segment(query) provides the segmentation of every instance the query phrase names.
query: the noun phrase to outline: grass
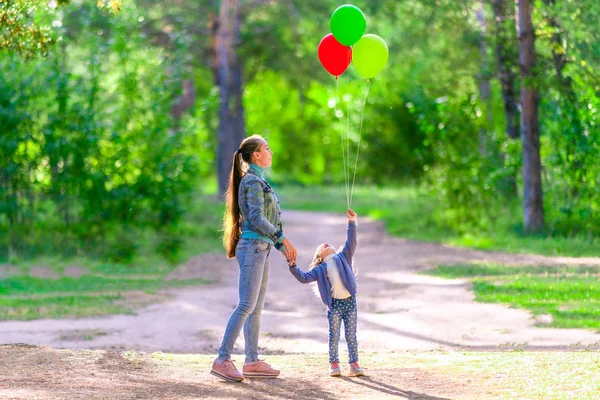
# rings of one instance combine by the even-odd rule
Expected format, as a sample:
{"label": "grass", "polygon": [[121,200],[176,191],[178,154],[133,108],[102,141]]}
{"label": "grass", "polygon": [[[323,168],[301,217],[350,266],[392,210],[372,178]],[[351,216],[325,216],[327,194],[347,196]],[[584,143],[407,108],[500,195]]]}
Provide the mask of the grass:
{"label": "grass", "polygon": [[478,264],[466,264],[468,265],[443,266],[427,271],[427,274],[448,278],[471,278],[477,301],[506,304],[518,308],[526,309],[536,315],[552,315],[550,326],[565,328],[588,328],[600,331],[600,267],[540,266],[518,267],[514,266]]}
{"label": "grass", "polygon": [[121,294],[92,296],[83,294],[69,296],[50,296],[42,298],[11,298],[3,297],[0,301],[0,320],[30,320],[44,318],[73,317],[80,317],[95,316],[113,314],[132,314],[132,306],[124,304],[124,298]]}
{"label": "grass", "polygon": [[[0,281],[0,320],[28,320],[41,318],[74,317],[94,316],[121,313],[126,314],[132,313],[137,305],[144,304],[157,297],[149,296],[159,290],[171,287],[204,284],[209,281],[197,279],[164,281],[164,276],[140,277],[133,279],[120,279],[116,277],[89,276],[85,275],[78,278],[63,277],[56,279],[37,278],[26,276],[11,277]],[[148,296],[138,296],[131,298],[132,292],[140,292]]]}
{"label": "grass", "polygon": [[[121,279],[116,277],[88,276],[77,278],[63,277],[51,280],[26,276],[20,277],[15,277],[0,282],[0,296],[31,295],[31,294],[42,295],[50,295],[58,293],[75,293],[73,294],[104,292],[129,291],[138,290],[142,288],[147,292],[151,292],[165,287],[168,285],[180,284],[180,281],[170,282],[166,282],[157,277],[141,277],[134,279]],[[182,281],[188,283],[196,283],[196,281]]]}
{"label": "grass", "polygon": [[[156,291],[170,287],[205,284],[209,281],[199,279],[185,280],[165,280],[166,276],[180,264],[195,255],[222,249],[218,234],[222,205],[215,196],[199,195],[186,216],[185,220],[178,226],[177,237],[181,238],[182,242],[175,258],[167,259],[157,252],[157,244],[155,234],[147,231],[136,237],[134,257],[128,262],[105,261],[96,257],[66,256],[41,256],[30,258],[15,258],[8,260],[10,265],[17,270],[17,274],[0,280],[0,320],[27,320],[40,318],[79,317],[133,312],[137,306],[158,299],[153,295]],[[65,270],[75,267],[84,273],[78,277],[65,276]],[[34,268],[41,268],[48,277],[30,275]],[[147,296],[132,296],[133,292],[145,294]]]}
{"label": "grass", "polygon": [[[384,221],[389,234],[410,239],[448,244],[453,246],[502,251],[513,253],[529,253],[553,256],[557,255],[578,257],[587,256],[596,257],[600,252],[600,240],[583,237],[526,236],[521,231],[521,221],[519,215],[511,210],[501,210],[502,215],[493,227],[487,230],[475,231],[466,227],[453,225],[447,222],[447,217],[443,208],[437,206],[437,200],[425,192],[414,187],[395,188],[391,187],[384,188],[362,186],[355,187],[352,202],[353,208],[361,215]],[[276,189],[284,209],[290,209],[344,213],[347,207],[346,188],[333,186],[323,187],[313,187],[283,186]]]}

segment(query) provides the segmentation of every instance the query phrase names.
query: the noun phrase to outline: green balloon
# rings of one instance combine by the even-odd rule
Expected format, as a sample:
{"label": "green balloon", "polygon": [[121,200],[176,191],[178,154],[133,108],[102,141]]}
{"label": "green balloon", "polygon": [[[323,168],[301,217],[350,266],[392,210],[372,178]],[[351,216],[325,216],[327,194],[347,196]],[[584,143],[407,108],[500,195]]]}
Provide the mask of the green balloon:
{"label": "green balloon", "polygon": [[346,46],[350,46],[357,42],[363,35],[366,29],[366,20],[364,15],[358,7],[351,5],[342,5],[335,10],[332,15],[330,21],[330,28],[333,35],[337,41]]}
{"label": "green balloon", "polygon": [[359,74],[363,77],[367,79],[374,77],[376,75],[386,66],[389,56],[388,48],[386,42],[379,36],[372,34],[364,35],[353,47],[352,52],[352,60]]}

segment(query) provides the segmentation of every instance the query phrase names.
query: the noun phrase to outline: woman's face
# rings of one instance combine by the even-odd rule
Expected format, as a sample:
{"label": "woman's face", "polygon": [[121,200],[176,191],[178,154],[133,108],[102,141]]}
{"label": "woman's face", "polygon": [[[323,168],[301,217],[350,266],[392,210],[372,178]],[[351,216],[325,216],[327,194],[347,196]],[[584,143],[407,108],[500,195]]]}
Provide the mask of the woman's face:
{"label": "woman's face", "polygon": [[273,153],[270,148],[267,142],[265,142],[260,146],[259,151],[254,151],[252,158],[252,162],[262,168],[270,167],[272,164],[272,159]]}

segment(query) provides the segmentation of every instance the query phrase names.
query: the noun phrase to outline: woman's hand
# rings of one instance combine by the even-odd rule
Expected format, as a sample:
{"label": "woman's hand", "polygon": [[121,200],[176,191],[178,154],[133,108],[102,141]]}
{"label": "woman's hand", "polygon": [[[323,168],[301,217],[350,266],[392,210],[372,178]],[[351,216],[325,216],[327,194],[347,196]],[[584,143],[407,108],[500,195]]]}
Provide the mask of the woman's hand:
{"label": "woman's hand", "polygon": [[356,212],[349,208],[348,208],[347,212],[348,222],[356,222],[357,218],[357,216]]}
{"label": "woman's hand", "polygon": [[284,245],[283,253],[286,258],[288,261],[288,263],[295,263],[296,261],[297,252],[296,249],[286,236],[282,242],[283,247]]}

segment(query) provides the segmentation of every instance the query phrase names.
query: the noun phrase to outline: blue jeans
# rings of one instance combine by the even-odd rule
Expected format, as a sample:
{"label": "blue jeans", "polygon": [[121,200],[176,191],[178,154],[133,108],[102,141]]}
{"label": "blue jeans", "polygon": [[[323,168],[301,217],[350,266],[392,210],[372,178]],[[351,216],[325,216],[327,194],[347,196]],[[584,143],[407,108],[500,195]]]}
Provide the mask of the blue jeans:
{"label": "blue jeans", "polygon": [[272,245],[259,239],[249,239],[241,238],[238,243],[236,249],[236,258],[240,266],[239,283],[239,298],[238,303],[230,317],[226,328],[222,343],[219,349],[218,356],[220,360],[230,359],[234,344],[243,326],[244,329],[246,362],[258,361],[258,342],[260,327],[260,317],[264,304],[269,275],[269,256]]}
{"label": "blue jeans", "polygon": [[349,358],[349,363],[358,362],[358,346],[356,333],[357,329],[357,314],[356,297],[352,296],[346,299],[332,299],[332,307],[327,314],[329,322],[329,362],[339,362],[338,349],[342,320],[344,323],[345,336],[348,348]]}

